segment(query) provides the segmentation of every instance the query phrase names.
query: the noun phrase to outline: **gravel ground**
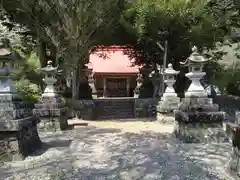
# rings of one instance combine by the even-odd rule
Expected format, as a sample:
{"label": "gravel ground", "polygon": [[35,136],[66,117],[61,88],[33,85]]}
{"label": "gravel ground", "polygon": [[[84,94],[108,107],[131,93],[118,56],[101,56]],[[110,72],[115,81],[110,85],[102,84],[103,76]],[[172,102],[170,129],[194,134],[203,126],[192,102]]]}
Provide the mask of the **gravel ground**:
{"label": "gravel ground", "polygon": [[150,180],[225,180],[237,179],[231,177],[226,172],[226,167],[229,161],[231,149],[231,145],[227,143],[223,144],[183,144],[171,135],[172,126],[168,125],[164,125],[154,122],[104,122],[88,122],[88,126],[82,127],[76,127],[72,130],[61,132],[40,134],[41,138],[44,143],[44,148],[33,156],[27,158],[23,161],[7,163],[0,168],[0,180],[48,180],[52,179],[59,180]]}

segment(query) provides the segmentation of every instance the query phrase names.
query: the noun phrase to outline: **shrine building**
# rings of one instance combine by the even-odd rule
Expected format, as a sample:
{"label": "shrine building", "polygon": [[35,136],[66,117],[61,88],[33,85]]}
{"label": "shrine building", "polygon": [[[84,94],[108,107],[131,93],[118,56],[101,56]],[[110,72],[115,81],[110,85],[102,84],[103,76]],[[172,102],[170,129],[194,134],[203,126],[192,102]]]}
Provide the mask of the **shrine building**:
{"label": "shrine building", "polygon": [[134,93],[134,90],[136,86],[136,81],[137,75],[139,71],[139,67],[133,65],[134,58],[132,59],[124,52],[124,48],[121,46],[104,46],[100,47],[90,55],[89,64],[87,65],[92,67],[90,68],[93,70],[95,82],[95,87],[99,98],[104,97],[133,97]]}

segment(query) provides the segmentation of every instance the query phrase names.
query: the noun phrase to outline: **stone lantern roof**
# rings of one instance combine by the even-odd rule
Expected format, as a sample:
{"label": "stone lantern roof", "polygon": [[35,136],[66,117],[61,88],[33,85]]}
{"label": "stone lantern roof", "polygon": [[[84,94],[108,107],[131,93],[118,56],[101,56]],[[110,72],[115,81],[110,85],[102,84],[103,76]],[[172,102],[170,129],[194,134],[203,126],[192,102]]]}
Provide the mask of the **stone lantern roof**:
{"label": "stone lantern roof", "polygon": [[58,71],[58,65],[57,67],[53,67],[52,62],[53,61],[48,61],[47,64],[47,66],[40,69],[38,70],[41,72],[47,74],[56,74],[61,72],[62,71]]}
{"label": "stone lantern roof", "polygon": [[180,72],[175,70],[174,71],[172,64],[170,64],[172,63],[168,64],[168,66],[164,72],[164,74],[169,75],[176,75]]}
{"label": "stone lantern roof", "polygon": [[185,62],[180,62],[181,65],[187,66],[191,64],[201,64],[201,65],[206,63],[210,60],[208,59],[207,59],[201,55],[198,51],[198,49],[195,45],[192,49],[192,54],[188,57],[190,58],[187,58]]}
{"label": "stone lantern roof", "polygon": [[8,39],[1,39],[0,46],[0,58],[3,59],[10,59],[8,60],[12,59],[12,51],[10,45],[10,43]]}
{"label": "stone lantern roof", "polygon": [[11,42],[7,39],[3,39],[5,38],[1,39],[0,44],[0,60],[8,61],[23,60],[21,56],[15,51],[11,48],[10,43]]}

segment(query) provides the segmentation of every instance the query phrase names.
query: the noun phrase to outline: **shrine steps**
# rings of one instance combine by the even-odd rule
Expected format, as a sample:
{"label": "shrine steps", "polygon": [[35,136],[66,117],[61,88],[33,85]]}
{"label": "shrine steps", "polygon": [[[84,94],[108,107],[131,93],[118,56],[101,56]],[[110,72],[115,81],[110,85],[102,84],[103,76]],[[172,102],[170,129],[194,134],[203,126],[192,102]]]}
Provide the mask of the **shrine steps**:
{"label": "shrine steps", "polygon": [[95,103],[97,116],[99,120],[110,119],[129,119],[134,118],[134,99],[132,98],[107,98],[103,99],[95,100]]}

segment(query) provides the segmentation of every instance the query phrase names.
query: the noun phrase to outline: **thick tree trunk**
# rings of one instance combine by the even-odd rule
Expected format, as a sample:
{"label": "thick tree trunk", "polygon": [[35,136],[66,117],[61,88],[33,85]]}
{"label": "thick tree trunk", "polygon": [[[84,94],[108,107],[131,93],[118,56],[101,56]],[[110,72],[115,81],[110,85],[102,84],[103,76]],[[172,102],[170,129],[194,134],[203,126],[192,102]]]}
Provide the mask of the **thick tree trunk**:
{"label": "thick tree trunk", "polygon": [[79,93],[80,79],[83,75],[82,69],[83,67],[80,63],[75,69],[73,74],[73,78],[72,91],[72,96],[73,100],[78,100],[79,98]]}

